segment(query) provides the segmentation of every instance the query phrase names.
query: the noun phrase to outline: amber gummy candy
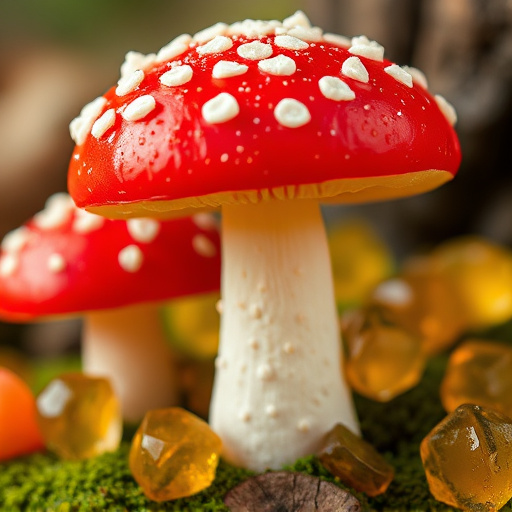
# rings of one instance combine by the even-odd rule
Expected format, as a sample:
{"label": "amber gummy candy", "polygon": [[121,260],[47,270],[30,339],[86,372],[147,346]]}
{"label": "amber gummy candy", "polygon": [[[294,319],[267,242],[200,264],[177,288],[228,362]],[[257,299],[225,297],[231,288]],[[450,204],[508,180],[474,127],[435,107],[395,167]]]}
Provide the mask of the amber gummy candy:
{"label": "amber gummy candy", "polygon": [[339,478],[342,482],[356,490],[361,491],[370,496],[376,496],[385,492],[394,477],[394,468],[367,442],[353,433],[342,424],[337,424],[322,439],[320,448],[317,454],[321,462],[330,473]]}
{"label": "amber gummy candy", "polygon": [[471,403],[497,410],[512,418],[512,346],[502,343],[485,340],[475,340],[467,340],[454,350],[450,357],[441,386],[441,399],[444,407],[449,413],[464,403]]}
{"label": "amber gummy candy", "polygon": [[130,470],[146,496],[155,501],[161,502],[195,494],[208,487],[214,480],[222,444],[220,439],[210,428],[207,423],[186,410],[176,407],[153,410],[147,412],[133,439],[129,457]]}
{"label": "amber gummy candy", "polygon": [[47,447],[63,459],[75,460],[86,459],[110,451],[114,451],[118,448],[122,434],[122,420],[119,400],[114,393],[109,380],[99,377],[87,376],[81,373],[66,373],[52,380],[40,393],[37,398],[38,422]]}
{"label": "amber gummy candy", "polygon": [[384,281],[377,286],[370,296],[369,304],[382,308],[395,324],[413,333],[422,340],[423,351],[429,356],[442,352],[454,344],[466,326],[466,316],[452,289],[451,283],[443,276],[436,274],[431,268],[427,259],[423,258],[415,258],[406,265],[401,275]]}
{"label": "amber gummy candy", "polygon": [[430,491],[436,499],[449,505],[468,511],[496,511],[505,505],[512,496],[512,420],[498,412],[471,404],[463,404],[441,421],[422,441],[420,451]]}
{"label": "amber gummy candy", "polygon": [[342,334],[345,350],[345,357],[344,361],[346,378],[351,388],[367,398],[378,401],[385,402],[410,389],[418,383],[423,373],[426,358],[422,350],[421,340],[415,335],[386,318],[386,312],[375,307],[349,311],[343,315],[341,320]]}
{"label": "amber gummy candy", "polygon": [[449,240],[432,251],[429,258],[431,267],[439,275],[450,281],[460,303],[463,307],[469,327],[474,328],[488,327],[506,321],[512,317],[512,252],[506,248],[482,238],[474,236],[468,236]]}

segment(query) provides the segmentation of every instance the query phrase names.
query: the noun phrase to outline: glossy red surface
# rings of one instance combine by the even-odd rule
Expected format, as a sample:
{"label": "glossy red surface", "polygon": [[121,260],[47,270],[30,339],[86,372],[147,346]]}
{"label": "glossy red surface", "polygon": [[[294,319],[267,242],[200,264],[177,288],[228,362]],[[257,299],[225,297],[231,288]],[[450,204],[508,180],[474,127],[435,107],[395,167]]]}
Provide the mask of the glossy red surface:
{"label": "glossy red surface", "polygon": [[[220,286],[220,248],[219,235],[217,229],[202,229],[190,218],[162,222],[157,236],[151,242],[138,242],[130,235],[125,221],[105,220],[103,226],[86,234],[79,233],[71,227],[74,219],[70,218],[60,226],[50,229],[41,229],[31,220],[25,225],[29,230],[28,240],[21,251],[16,253],[17,265],[14,271],[8,275],[0,275],[0,318],[9,321],[24,321],[48,315],[57,315],[112,308],[144,302],[161,301],[177,297],[218,290]],[[118,252],[130,245],[135,245],[142,251],[143,259],[140,269],[135,272],[128,272],[121,267],[118,261]],[[192,240],[197,234],[206,237],[215,249],[215,255],[203,256],[195,250]],[[64,270],[52,273],[48,266],[49,258],[55,254],[61,255],[66,263]],[[0,254],[0,264],[7,255],[3,250]]]}
{"label": "glossy red surface", "polygon": [[[85,143],[76,147],[71,160],[68,179],[69,191],[79,206],[94,206],[150,200],[169,200],[232,191],[255,190],[280,186],[317,183],[332,180],[394,175],[432,169],[456,173],[461,159],[457,136],[430,94],[419,85],[409,88],[384,72],[390,61],[379,62],[360,57],[369,72],[370,83],[363,83],[341,75],[342,63],[351,55],[348,50],[326,42],[312,43],[306,50],[287,50],[273,44],[273,35],[260,39],[273,45],[273,54],[292,57],[298,69],[292,76],[275,76],[259,71],[257,61],[244,59],[237,54],[236,48],[249,40],[235,37],[233,47],[225,52],[200,56],[194,47],[174,60],[193,67],[193,78],[183,86],[169,87],[160,84],[157,78],[170,68],[171,62],[165,62],[150,69],[137,90],[123,97],[116,96],[114,87],[104,95],[108,102],[103,111],[112,108],[117,112],[115,124],[98,140],[89,134]],[[201,105],[222,92],[228,92],[236,98],[240,107],[240,115],[222,124],[208,124],[201,116]],[[293,98],[305,104],[311,113],[311,121],[303,127],[291,128],[280,125],[274,116],[274,106],[284,98]],[[317,81],[325,75],[341,77],[357,95],[353,101],[333,101],[322,96]],[[125,121],[120,114],[128,103],[143,94],[150,94],[156,99],[156,108],[140,121]],[[248,73],[223,79],[212,78],[212,67],[221,59],[249,65]]]}

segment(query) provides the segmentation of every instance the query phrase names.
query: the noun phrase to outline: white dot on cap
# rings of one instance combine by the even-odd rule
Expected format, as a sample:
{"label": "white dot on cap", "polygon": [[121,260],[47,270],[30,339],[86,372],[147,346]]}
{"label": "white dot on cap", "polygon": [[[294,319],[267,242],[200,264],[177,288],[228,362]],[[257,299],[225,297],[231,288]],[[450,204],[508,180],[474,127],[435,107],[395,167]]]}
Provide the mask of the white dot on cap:
{"label": "white dot on cap", "polygon": [[270,44],[261,43],[260,41],[253,41],[253,42],[240,45],[237,49],[238,55],[245,59],[252,60],[260,60],[265,59],[271,56],[273,51]]}
{"label": "white dot on cap", "polygon": [[330,33],[324,33],[323,38],[326,42],[334,44],[343,48],[347,48],[351,46],[351,40],[347,37],[336,34]]}
{"label": "white dot on cap", "polygon": [[139,120],[143,118],[151,112],[156,107],[156,103],[154,98],[150,95],[144,95],[137,98],[127,105],[125,109],[122,113],[122,117],[127,121],[135,121]]}
{"label": "white dot on cap", "polygon": [[221,93],[205,103],[202,108],[202,115],[205,121],[210,124],[217,124],[226,122],[236,117],[239,113],[239,106],[235,97],[228,93]]}
{"label": "white dot on cap", "polygon": [[276,56],[276,57],[259,61],[258,64],[258,68],[262,71],[269,74],[280,76],[289,76],[295,73],[296,69],[296,65],[294,60],[287,56],[281,55]]}
{"label": "white dot on cap", "polygon": [[422,71],[417,68],[408,66],[403,66],[402,70],[403,69],[411,75],[413,80],[413,83],[419,85],[425,89],[428,89],[428,82],[426,76]]}
{"label": "white dot on cap", "polygon": [[292,98],[285,98],[278,103],[274,110],[274,115],[277,121],[283,126],[291,128],[296,128],[307,124],[311,119],[310,112],[304,104]]}
{"label": "white dot on cap", "polygon": [[128,76],[121,77],[115,90],[116,96],[123,96],[128,94],[134,91],[141,83],[144,79],[145,75],[144,70],[138,69],[127,75]]}
{"label": "white dot on cap", "polygon": [[285,27],[290,28],[300,26],[307,28],[311,27],[310,21],[304,12],[299,10],[293,14],[283,20],[282,25]]}
{"label": "white dot on cap", "polygon": [[149,243],[153,241],[159,233],[161,225],[158,220],[150,218],[133,218],[126,221],[129,234],[135,240],[142,243]]}
{"label": "white dot on cap", "polygon": [[125,56],[125,60],[121,66],[120,72],[122,77],[126,77],[130,75],[137,70],[142,70],[144,71],[148,69],[155,63],[156,59],[156,55],[152,53],[146,55],[142,53],[134,51],[129,51]]}
{"label": "white dot on cap", "polygon": [[217,35],[211,40],[207,43],[201,46],[197,46],[196,50],[199,55],[203,55],[221,53],[231,48],[233,44],[231,38],[221,35]]}
{"label": "white dot on cap", "polygon": [[358,57],[352,56],[354,57],[350,57],[343,62],[341,71],[343,75],[353,79],[364,83],[368,83],[369,79],[368,72],[365,67],[361,61]]}
{"label": "white dot on cap", "polygon": [[138,246],[134,245],[128,245],[119,252],[118,257],[118,261],[122,269],[130,273],[134,273],[138,271],[141,267],[143,262],[143,256],[142,252]]}
{"label": "white dot on cap", "polygon": [[455,108],[442,96],[437,93],[434,97],[437,104],[443,114],[449,123],[453,126],[457,123],[457,114]]}
{"label": "white dot on cap", "polygon": [[192,39],[189,34],[182,34],[161,48],[158,52],[156,58],[156,62],[161,62],[175,58],[182,54],[187,50]]}
{"label": "white dot on cap", "polygon": [[77,209],[75,213],[75,217],[73,220],[72,230],[78,233],[85,234],[96,230],[101,228],[104,224],[106,220],[105,218],[99,215],[91,213],[81,209]]}
{"label": "white dot on cap", "polygon": [[287,35],[289,35],[305,41],[314,42],[320,42],[323,38],[323,31],[318,27],[309,27],[311,28],[297,26],[292,28],[287,31]]}
{"label": "white dot on cap", "polygon": [[384,53],[384,47],[375,41],[371,41],[365,36],[359,36],[353,38],[351,42],[351,46],[349,49],[349,53],[356,55],[365,57],[369,59],[381,62],[383,61]]}
{"label": "white dot on cap", "polygon": [[405,70],[396,64],[391,65],[384,68],[385,72],[399,82],[405,85],[411,89],[413,85],[413,79],[410,73]]}
{"label": "white dot on cap", "polygon": [[198,32],[193,35],[193,41],[200,44],[205,43],[213,39],[217,36],[226,34],[229,26],[225,23],[219,22]]}
{"label": "white dot on cap", "polygon": [[160,76],[159,80],[163,85],[171,87],[183,85],[191,80],[193,75],[193,69],[188,65],[180,65],[182,66],[177,66],[164,73]]}
{"label": "white dot on cap", "polygon": [[17,252],[22,250],[28,243],[31,237],[31,231],[25,226],[21,226],[7,233],[2,240],[0,244],[1,249],[6,252]]}
{"label": "white dot on cap", "polygon": [[192,241],[192,245],[196,253],[204,257],[210,258],[216,256],[217,250],[215,246],[211,240],[203,234],[198,234],[193,237]]}
{"label": "white dot on cap", "polygon": [[274,38],[274,42],[276,46],[286,49],[293,50],[303,50],[309,47],[308,43],[296,37],[288,35],[279,35]]}
{"label": "white dot on cap", "polygon": [[72,138],[77,145],[80,145],[84,143],[94,123],[107,103],[106,97],[99,97],[94,100],[83,107],[79,116],[72,120],[69,126],[70,133]]}
{"label": "white dot on cap", "polygon": [[236,62],[230,61],[221,60],[214,65],[212,72],[212,76],[215,78],[226,78],[230,77],[237,76],[244,74],[248,71],[248,66]]}
{"label": "white dot on cap", "polygon": [[48,257],[47,264],[48,270],[53,273],[59,273],[65,270],[66,266],[66,262],[63,256],[57,253],[53,253]]}
{"label": "white dot on cap", "polygon": [[347,84],[337,77],[329,76],[324,76],[318,82],[320,90],[325,97],[332,100],[337,101],[350,101],[355,99],[355,94],[350,88]]}
{"label": "white dot on cap", "polygon": [[114,125],[116,116],[115,111],[112,107],[100,116],[94,123],[91,129],[91,134],[97,139],[101,138],[106,132],[110,128]]}
{"label": "white dot on cap", "polygon": [[19,266],[19,255],[14,253],[4,254],[0,259],[0,275],[4,277],[9,277],[15,273]]}

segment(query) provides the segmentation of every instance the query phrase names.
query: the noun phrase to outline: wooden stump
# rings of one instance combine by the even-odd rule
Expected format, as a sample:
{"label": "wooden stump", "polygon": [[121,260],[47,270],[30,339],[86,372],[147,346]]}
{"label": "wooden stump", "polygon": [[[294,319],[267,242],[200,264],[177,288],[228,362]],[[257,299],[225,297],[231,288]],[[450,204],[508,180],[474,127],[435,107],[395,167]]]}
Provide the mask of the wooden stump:
{"label": "wooden stump", "polygon": [[228,506],[231,512],[312,512],[316,511],[325,512],[360,512],[361,508],[357,498],[333,484],[312,476],[290,472],[269,472],[249,479],[228,492],[224,499],[224,503]]}

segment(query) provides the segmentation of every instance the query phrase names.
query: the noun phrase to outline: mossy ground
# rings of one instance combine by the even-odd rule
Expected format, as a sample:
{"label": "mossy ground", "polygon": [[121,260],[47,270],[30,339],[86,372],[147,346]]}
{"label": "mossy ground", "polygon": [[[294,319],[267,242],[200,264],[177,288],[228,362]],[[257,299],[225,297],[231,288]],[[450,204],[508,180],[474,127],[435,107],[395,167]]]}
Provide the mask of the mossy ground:
{"label": "mossy ground", "polygon": [[[118,452],[82,462],[63,462],[48,454],[37,454],[0,465],[0,510],[9,512],[42,511],[70,512],[79,511],[145,512],[150,511],[222,511],[227,509],[222,502],[223,495],[231,488],[250,476],[249,472],[231,467],[221,461],[215,482],[211,487],[193,497],[159,504],[147,500],[131,476],[127,463],[129,445],[128,438]],[[439,386],[446,362],[446,356],[441,356],[431,361],[419,386],[390,402],[383,404],[356,397],[356,403],[364,436],[395,466],[396,477],[385,494],[371,499],[356,493],[365,511],[447,511],[451,509],[436,501],[429,494],[419,454],[419,444],[423,438],[445,415],[439,400]],[[313,456],[298,461],[288,469],[314,475],[338,483],[319,463]],[[510,503],[501,510],[512,511]]]}

